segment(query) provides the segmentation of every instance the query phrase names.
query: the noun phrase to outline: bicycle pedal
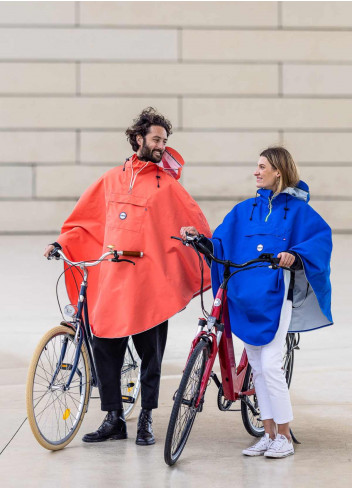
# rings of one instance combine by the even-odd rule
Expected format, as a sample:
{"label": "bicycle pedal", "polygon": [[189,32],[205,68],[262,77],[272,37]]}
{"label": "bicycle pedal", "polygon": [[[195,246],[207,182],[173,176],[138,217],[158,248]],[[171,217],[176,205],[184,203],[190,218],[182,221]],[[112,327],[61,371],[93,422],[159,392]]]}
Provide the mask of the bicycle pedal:
{"label": "bicycle pedal", "polygon": [[72,364],[62,363],[61,365],[61,369],[64,370],[72,370],[73,366]]}
{"label": "bicycle pedal", "polygon": [[124,396],[123,394],[122,399],[123,403],[124,402],[133,404],[135,401],[135,399],[133,397],[129,396]]}

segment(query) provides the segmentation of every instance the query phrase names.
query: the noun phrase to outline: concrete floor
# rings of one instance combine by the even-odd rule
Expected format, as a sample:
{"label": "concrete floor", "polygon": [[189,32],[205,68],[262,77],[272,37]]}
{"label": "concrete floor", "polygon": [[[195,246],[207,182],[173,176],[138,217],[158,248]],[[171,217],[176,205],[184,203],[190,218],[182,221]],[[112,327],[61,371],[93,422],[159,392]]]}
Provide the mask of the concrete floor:
{"label": "concrete floor", "polygon": [[[79,434],[71,444],[60,452],[49,452],[38,445],[26,423],[0,457],[0,487],[352,487],[352,391],[351,386],[352,360],[352,330],[350,324],[350,279],[352,268],[349,256],[352,244],[352,236],[338,236],[334,236],[334,252],[332,268],[334,326],[302,335],[301,349],[296,356],[291,392],[295,418],[292,426],[297,437],[302,443],[293,457],[282,460],[243,457],[240,451],[254,441],[245,431],[239,412],[220,412],[216,406],[216,389],[214,383],[208,388],[204,411],[198,415],[188,443],[178,463],[172,468],[165,465],[163,458],[164,439],[172,404],[172,396],[177,387],[200,311],[199,299],[195,299],[187,309],[171,320],[167,349],[165,357],[159,409],[154,416],[154,427],[157,443],[150,447],[136,447],[135,440],[137,409],[128,422],[129,440],[87,446],[80,441],[81,435],[96,428],[102,419],[98,400],[92,400]],[[47,261],[41,258],[43,246],[53,240],[50,236],[32,237],[11,237],[0,237],[1,254],[0,261],[1,278],[0,287],[1,306],[0,383],[0,452],[26,416],[24,393],[28,363],[36,343],[46,330],[58,324],[60,318],[55,297],[55,283],[61,269],[61,263]],[[242,350],[241,344],[237,340],[236,353]],[[210,296],[208,292],[206,302],[209,307]]]}

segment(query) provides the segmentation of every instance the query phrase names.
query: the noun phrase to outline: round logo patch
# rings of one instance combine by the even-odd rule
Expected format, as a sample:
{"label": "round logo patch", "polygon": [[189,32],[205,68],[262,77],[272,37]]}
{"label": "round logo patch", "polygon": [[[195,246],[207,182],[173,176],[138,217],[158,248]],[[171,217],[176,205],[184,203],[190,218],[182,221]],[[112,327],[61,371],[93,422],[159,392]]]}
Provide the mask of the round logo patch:
{"label": "round logo patch", "polygon": [[257,249],[257,251],[262,251],[263,249],[263,245],[262,244],[258,244]]}
{"label": "round logo patch", "polygon": [[123,220],[127,218],[127,216],[126,212],[121,212],[119,216],[121,220]]}
{"label": "round logo patch", "polygon": [[221,305],[221,299],[217,298],[216,298],[214,302],[214,306],[218,306]]}

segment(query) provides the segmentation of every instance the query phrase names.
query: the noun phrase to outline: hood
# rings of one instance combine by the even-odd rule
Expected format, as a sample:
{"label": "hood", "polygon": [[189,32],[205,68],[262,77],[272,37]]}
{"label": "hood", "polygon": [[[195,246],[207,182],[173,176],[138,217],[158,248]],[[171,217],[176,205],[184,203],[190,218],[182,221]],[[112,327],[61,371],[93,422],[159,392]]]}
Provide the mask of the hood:
{"label": "hood", "polygon": [[165,172],[169,174],[177,180],[180,178],[182,170],[184,164],[184,160],[180,154],[177,151],[170,147],[166,147],[162,158],[161,162],[156,165],[161,168],[162,168]]}
{"label": "hood", "polygon": [[281,192],[273,198],[273,191],[268,189],[261,188],[257,190],[257,192],[253,205],[249,220],[252,220],[255,207],[257,206],[257,197],[258,195],[263,198],[268,200],[268,204],[269,212],[265,219],[265,223],[269,218],[272,211],[272,202],[275,198],[280,200],[285,197],[286,201],[284,208],[285,212],[283,217],[286,221],[287,213],[290,209],[288,196],[301,200],[308,203],[310,199],[309,188],[307,184],[301,180],[300,180],[295,187],[288,187]]}
{"label": "hood", "polygon": [[295,187],[288,187],[281,192],[281,193],[286,194],[284,193],[291,195],[291,196],[308,203],[310,199],[309,186],[303,181],[301,179]]}
{"label": "hood", "polygon": [[[283,190],[279,195],[283,194],[287,194],[300,200],[304,201],[308,203],[310,199],[309,187],[304,181],[300,180],[295,187],[288,187]],[[258,194],[265,198],[270,198],[273,194],[272,190],[261,188],[257,190]]]}
{"label": "hood", "polygon": [[123,171],[125,171],[127,163],[130,163],[131,173],[131,178],[130,182],[129,191],[133,189],[137,176],[147,167],[151,168],[155,165],[157,172],[156,179],[157,177],[157,186],[160,187],[159,181],[160,179],[159,172],[159,168],[177,180],[180,178],[184,162],[183,158],[177,151],[170,147],[166,147],[161,161],[160,163],[156,163],[149,161],[145,161],[139,160],[138,156],[135,152],[132,157],[126,158],[124,165]]}

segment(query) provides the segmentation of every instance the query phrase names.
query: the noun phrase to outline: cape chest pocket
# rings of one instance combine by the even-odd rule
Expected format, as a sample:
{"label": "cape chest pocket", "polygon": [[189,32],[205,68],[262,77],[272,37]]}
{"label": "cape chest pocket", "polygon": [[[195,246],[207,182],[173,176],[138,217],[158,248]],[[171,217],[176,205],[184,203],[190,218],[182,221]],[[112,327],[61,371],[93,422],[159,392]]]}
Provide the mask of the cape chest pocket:
{"label": "cape chest pocket", "polygon": [[137,232],[140,231],[147,212],[147,198],[130,195],[116,194],[112,193],[109,198],[107,216],[107,227],[114,229],[119,229]]}
{"label": "cape chest pocket", "polygon": [[287,250],[287,243],[285,229],[270,228],[262,226],[257,226],[249,232],[245,234],[246,243],[250,250],[252,252],[256,251],[261,252],[269,252],[276,253]]}

